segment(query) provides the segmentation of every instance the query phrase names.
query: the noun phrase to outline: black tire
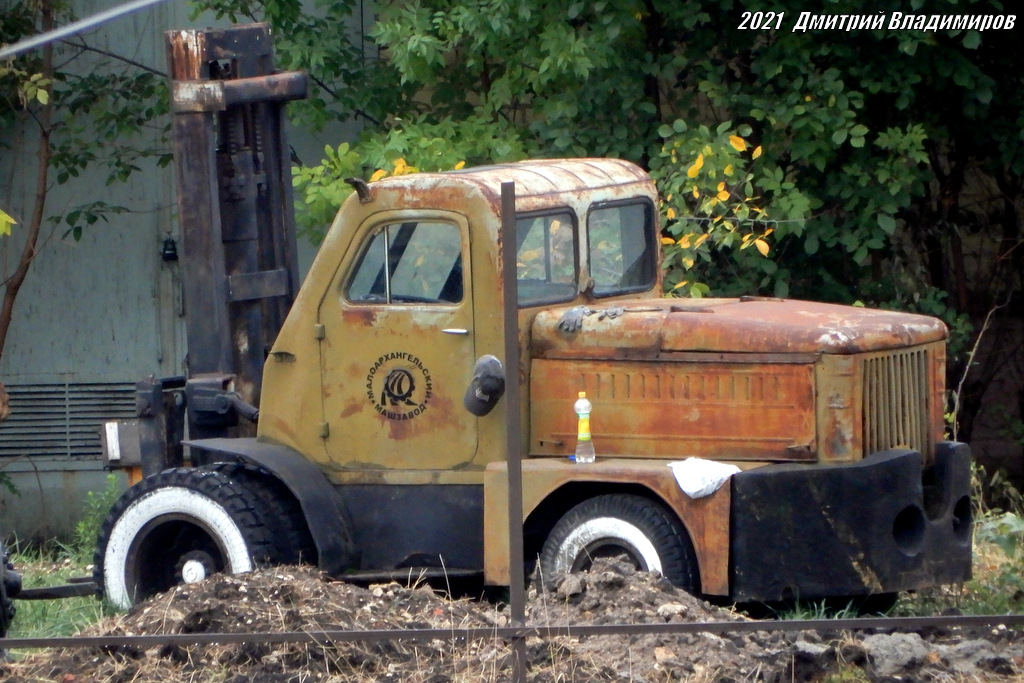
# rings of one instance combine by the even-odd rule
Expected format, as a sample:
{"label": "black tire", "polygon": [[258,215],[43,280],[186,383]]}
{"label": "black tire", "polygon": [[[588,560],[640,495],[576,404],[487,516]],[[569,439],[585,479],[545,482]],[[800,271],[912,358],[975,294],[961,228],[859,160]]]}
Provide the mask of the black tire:
{"label": "black tire", "polygon": [[254,466],[240,463],[219,463],[209,466],[255,494],[268,515],[267,520],[272,533],[271,539],[273,555],[271,559],[274,564],[291,565],[304,564],[317,565],[317,551],[300,505],[286,485],[266,471]]}
{"label": "black tire", "polygon": [[[6,637],[16,612],[16,607],[12,598],[20,590],[21,584],[20,577],[14,570],[13,564],[11,564],[7,550],[3,543],[0,543],[0,638]],[[4,652],[0,650],[0,656]]]}
{"label": "black tire", "polygon": [[103,523],[94,562],[94,577],[108,599],[123,609],[181,583],[193,582],[217,572],[239,573],[251,570],[260,564],[273,564],[276,555],[268,522],[270,513],[256,492],[213,468],[182,468],[168,470],[146,478],[127,491],[116,504]]}
{"label": "black tire", "polygon": [[699,572],[694,551],[688,535],[674,515],[661,504],[641,496],[629,494],[607,494],[588,499],[572,508],[557,522],[543,545],[540,560],[541,579],[546,583],[561,573],[587,570],[595,559],[626,555],[638,570],[658,572],[676,586],[695,594],[700,591]]}

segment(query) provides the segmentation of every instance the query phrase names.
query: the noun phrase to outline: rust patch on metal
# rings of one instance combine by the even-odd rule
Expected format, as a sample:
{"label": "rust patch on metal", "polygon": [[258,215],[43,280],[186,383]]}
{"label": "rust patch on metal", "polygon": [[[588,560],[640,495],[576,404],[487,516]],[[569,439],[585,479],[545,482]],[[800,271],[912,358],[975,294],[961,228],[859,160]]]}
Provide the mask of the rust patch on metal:
{"label": "rust patch on metal", "polygon": [[673,363],[633,361],[534,360],[531,375],[531,453],[568,456],[574,449],[576,420],[571,407],[578,391],[586,391],[594,407],[590,425],[597,454],[618,457],[699,457],[719,460],[776,461],[808,461],[816,455],[806,447],[815,441],[813,366],[779,364],[762,366],[707,363]]}
{"label": "rust patch on metal", "polygon": [[206,54],[205,37],[205,32],[193,30],[166,31],[169,61],[168,62],[172,67],[171,80],[195,80],[202,77],[202,66],[203,60],[198,57]]}
{"label": "rust patch on metal", "polygon": [[347,324],[372,327],[377,324],[378,318],[380,312],[379,308],[367,306],[344,308],[342,312],[343,323]]}
{"label": "rust patch on metal", "polygon": [[378,419],[387,426],[389,438],[396,441],[402,441],[410,437],[413,432],[414,426],[411,421],[405,421],[389,419],[382,415],[378,415]]}
{"label": "rust patch on metal", "polygon": [[750,300],[709,300],[701,310],[711,314],[695,314],[690,311],[671,311],[665,320],[664,343],[666,350],[701,350],[763,352],[852,354],[942,340],[946,337],[946,329],[942,321],[926,316],[896,312],[803,301],[754,299]]}
{"label": "rust patch on metal", "polygon": [[532,329],[532,349],[536,357],[561,358],[653,358],[660,352],[697,352],[787,354],[852,354],[945,340],[947,330],[942,322],[929,316],[801,301],[769,300],[710,299],[681,304],[663,298],[610,303],[626,309],[621,317],[600,319],[599,313],[585,318],[579,332],[567,333],[557,326],[567,308],[547,310],[538,314]]}
{"label": "rust patch on metal", "polygon": [[340,414],[340,419],[343,420],[351,416],[360,412],[365,407],[360,403],[354,403],[345,407]]}

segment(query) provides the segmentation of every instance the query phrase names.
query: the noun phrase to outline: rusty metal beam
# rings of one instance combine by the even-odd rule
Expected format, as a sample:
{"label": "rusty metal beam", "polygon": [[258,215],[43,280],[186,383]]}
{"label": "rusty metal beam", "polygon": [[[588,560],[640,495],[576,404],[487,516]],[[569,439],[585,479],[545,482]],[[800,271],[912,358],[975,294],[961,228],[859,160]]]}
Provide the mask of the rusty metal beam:
{"label": "rusty metal beam", "polygon": [[618,635],[630,636],[709,633],[722,635],[757,632],[781,632],[796,633],[804,631],[827,632],[860,631],[872,629],[912,632],[928,629],[1024,627],[1024,615],[962,615],[930,617],[868,617],[836,619],[723,621],[713,622],[677,622],[614,624],[558,624],[475,628],[344,630],[244,633],[198,633],[120,636],[70,636],[51,638],[8,638],[1,641],[7,649],[44,648],[100,648],[133,647],[145,649],[166,645],[197,645],[267,643],[308,643],[323,646],[345,642],[390,642],[401,640],[416,642],[509,639],[571,637],[582,638]]}
{"label": "rusty metal beam", "polygon": [[280,102],[305,98],[308,90],[308,75],[302,72],[285,72],[275,74],[238,79],[230,81],[177,81],[172,86],[172,108],[175,113],[224,111],[235,106],[268,102]]}

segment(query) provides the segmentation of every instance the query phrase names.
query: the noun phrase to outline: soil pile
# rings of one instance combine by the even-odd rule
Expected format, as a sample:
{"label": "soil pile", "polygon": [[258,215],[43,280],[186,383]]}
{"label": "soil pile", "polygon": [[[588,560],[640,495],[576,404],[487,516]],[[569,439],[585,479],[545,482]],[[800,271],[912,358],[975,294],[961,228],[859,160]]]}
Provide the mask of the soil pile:
{"label": "soil pile", "polygon": [[[1014,631],[998,629],[979,634],[953,632],[838,634],[750,632],[725,635],[700,634],[538,638],[527,639],[528,680],[534,681],[813,681],[839,674],[835,680],[1019,680],[1024,662],[1024,640]],[[395,641],[334,643],[329,645],[292,643],[223,644],[203,646],[37,651],[12,663],[0,664],[0,679],[16,683],[55,681],[62,683],[125,683],[136,681],[255,683],[300,683],[318,681],[404,681],[430,683],[509,680],[512,673],[510,643],[493,636],[469,642],[444,638],[428,642]],[[287,567],[233,576],[218,575],[198,584],[180,586],[90,630],[86,635],[132,635],[419,628],[490,628],[508,625],[507,607],[486,602],[447,599],[426,586],[407,587],[394,583],[361,587],[326,579],[314,569]],[[657,575],[637,572],[623,563],[602,560],[588,573],[555,578],[553,591],[528,591],[527,622],[536,625],[740,621],[746,617],[711,605],[673,587]]]}

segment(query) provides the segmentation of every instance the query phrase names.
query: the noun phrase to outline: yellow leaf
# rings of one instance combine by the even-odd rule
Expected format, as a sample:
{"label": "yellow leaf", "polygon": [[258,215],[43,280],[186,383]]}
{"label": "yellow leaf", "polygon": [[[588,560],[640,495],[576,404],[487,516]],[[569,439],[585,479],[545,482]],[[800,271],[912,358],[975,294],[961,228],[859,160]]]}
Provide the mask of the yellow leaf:
{"label": "yellow leaf", "polygon": [[759,238],[754,240],[754,245],[761,254],[761,255],[766,257],[769,252],[769,245],[762,239]]}
{"label": "yellow leaf", "polygon": [[699,236],[694,244],[694,247],[698,247],[709,238],[709,235],[706,233]]}
{"label": "yellow leaf", "polygon": [[6,236],[11,234],[13,225],[17,223],[12,217],[2,210],[0,210],[0,236]]}
{"label": "yellow leaf", "polygon": [[729,136],[729,141],[732,147],[738,151],[745,151],[747,147],[746,141],[741,137],[734,135]]}
{"label": "yellow leaf", "polygon": [[406,170],[408,166],[404,158],[400,158],[394,160],[394,175],[401,175],[407,172]]}
{"label": "yellow leaf", "polygon": [[734,171],[733,167],[731,164],[726,166],[724,170],[724,174],[728,177],[728,176],[732,176]]}
{"label": "yellow leaf", "polygon": [[673,219],[676,217],[676,213],[674,209],[672,208],[668,208],[666,212],[666,215],[669,220]]}
{"label": "yellow leaf", "polygon": [[370,176],[370,181],[377,181],[387,176],[388,172],[382,169],[378,169]]}
{"label": "yellow leaf", "polygon": [[690,240],[690,235],[685,235],[679,238],[678,244],[682,248],[687,249],[691,247]]}
{"label": "yellow leaf", "polygon": [[727,190],[720,190],[716,196],[718,200],[724,202],[731,196]]}
{"label": "yellow leaf", "polygon": [[688,168],[687,174],[689,178],[695,178],[703,166],[704,162],[704,154],[699,154],[696,160],[693,165]]}
{"label": "yellow leaf", "polygon": [[752,154],[752,159],[756,159],[760,157],[762,153],[762,146],[757,146],[759,147],[756,147]]}
{"label": "yellow leaf", "polygon": [[720,182],[716,187],[716,191],[720,192],[725,189],[725,184],[724,182]]}
{"label": "yellow leaf", "polygon": [[692,194],[694,198],[699,198],[700,194],[698,186],[695,185],[692,190]]}
{"label": "yellow leaf", "polygon": [[458,162],[455,166],[455,170],[460,170],[465,167],[466,163],[464,160]]}
{"label": "yellow leaf", "polygon": [[662,237],[660,242],[664,245],[671,245],[675,243],[675,242],[676,241],[669,237]]}
{"label": "yellow leaf", "polygon": [[685,280],[678,283],[672,287],[672,290],[674,290],[682,287],[688,284],[688,281],[685,281]]}

